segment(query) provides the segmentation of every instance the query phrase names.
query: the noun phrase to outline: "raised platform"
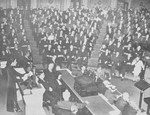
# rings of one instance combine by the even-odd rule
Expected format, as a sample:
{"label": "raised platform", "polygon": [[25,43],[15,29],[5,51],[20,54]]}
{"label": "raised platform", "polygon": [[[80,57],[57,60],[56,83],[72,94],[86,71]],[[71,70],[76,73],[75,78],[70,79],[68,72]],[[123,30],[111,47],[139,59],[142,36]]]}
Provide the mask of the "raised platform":
{"label": "raised platform", "polygon": [[81,102],[88,102],[87,108],[91,113],[93,115],[109,115],[110,112],[115,111],[116,114],[114,115],[118,115],[120,114],[120,110],[116,107],[113,105],[112,105],[109,103],[107,98],[101,94],[94,96],[85,97],[81,97],[74,89],[74,77],[76,77],[72,75],[70,70],[66,69],[62,70],[61,69],[62,74],[62,78],[63,80],[71,90]]}

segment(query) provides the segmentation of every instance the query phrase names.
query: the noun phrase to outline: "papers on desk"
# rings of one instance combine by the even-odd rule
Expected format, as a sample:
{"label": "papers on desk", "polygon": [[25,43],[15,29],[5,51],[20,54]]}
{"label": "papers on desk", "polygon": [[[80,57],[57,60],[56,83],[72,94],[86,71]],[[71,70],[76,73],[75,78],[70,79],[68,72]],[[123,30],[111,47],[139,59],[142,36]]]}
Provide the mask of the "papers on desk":
{"label": "papers on desk", "polygon": [[108,113],[111,115],[120,115],[121,112],[116,106],[112,105],[108,102],[108,100],[104,95],[100,94],[98,94],[101,98],[107,102],[107,103],[115,110]]}
{"label": "papers on desk", "polygon": [[109,115],[120,115],[120,112],[116,111],[111,111],[110,110]]}
{"label": "papers on desk", "polygon": [[15,70],[16,71],[21,74],[25,74],[26,73],[24,69],[22,68],[14,68]]}
{"label": "papers on desk", "polygon": [[118,89],[115,88],[117,87],[113,85],[108,81],[106,80],[103,82],[106,87],[113,92],[114,92]]}
{"label": "papers on desk", "polygon": [[0,68],[5,68],[7,64],[7,61],[4,61],[0,62]]}

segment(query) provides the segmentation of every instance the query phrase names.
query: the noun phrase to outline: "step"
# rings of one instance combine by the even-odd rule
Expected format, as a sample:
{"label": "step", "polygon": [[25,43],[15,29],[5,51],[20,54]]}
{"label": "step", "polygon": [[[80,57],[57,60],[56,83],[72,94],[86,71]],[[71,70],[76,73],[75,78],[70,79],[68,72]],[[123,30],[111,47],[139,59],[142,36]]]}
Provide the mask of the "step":
{"label": "step", "polygon": [[41,64],[42,66],[42,61],[33,60],[33,63],[36,64]]}
{"label": "step", "polygon": [[30,46],[34,48],[34,47],[37,48],[37,44],[35,43],[30,43]]}
{"label": "step", "polygon": [[36,60],[40,61],[41,63],[42,61],[42,57],[38,55],[33,55],[33,59]]}
{"label": "step", "polygon": [[42,56],[39,55],[39,50],[38,50],[36,42],[34,41],[34,37],[33,37],[30,25],[28,21],[26,20],[24,21],[25,27],[25,29],[27,33],[27,37],[29,40],[32,52],[33,56],[33,63],[36,64],[40,64],[41,66],[42,62]]}
{"label": "step", "polygon": [[36,47],[37,46],[36,42],[30,42],[31,47]]}
{"label": "step", "polygon": [[90,58],[88,61],[88,66],[93,67],[97,67],[98,62],[98,58]]}
{"label": "step", "polygon": [[35,47],[31,47],[32,50],[37,52],[38,50],[39,52],[38,48]]}
{"label": "step", "polygon": [[38,57],[38,58],[33,56],[34,60],[35,61],[42,62],[42,58]]}
{"label": "step", "polygon": [[94,49],[100,49],[101,48],[101,44],[97,44],[97,42],[94,46]]}
{"label": "step", "polygon": [[41,62],[42,62],[42,57],[37,57],[39,56],[34,57],[33,55],[34,60]]}
{"label": "step", "polygon": [[33,56],[40,57],[39,52],[40,51],[36,51],[32,50]]}
{"label": "step", "polygon": [[97,39],[96,44],[102,44],[103,42],[103,40],[98,40]]}
{"label": "step", "polygon": [[98,41],[103,41],[104,40],[104,36],[99,36],[97,40]]}
{"label": "step", "polygon": [[98,58],[99,56],[99,51],[98,50],[94,50],[91,55],[91,58]]}
{"label": "step", "polygon": [[43,69],[43,65],[41,64],[34,64],[36,67],[36,69],[41,69],[39,70]]}

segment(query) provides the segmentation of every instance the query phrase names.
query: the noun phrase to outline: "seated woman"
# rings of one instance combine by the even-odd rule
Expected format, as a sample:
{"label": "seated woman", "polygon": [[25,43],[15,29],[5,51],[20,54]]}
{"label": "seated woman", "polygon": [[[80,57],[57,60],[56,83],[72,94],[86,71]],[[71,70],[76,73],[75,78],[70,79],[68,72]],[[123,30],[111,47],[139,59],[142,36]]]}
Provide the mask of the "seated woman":
{"label": "seated woman", "polygon": [[49,110],[50,105],[53,109],[57,103],[59,99],[59,98],[56,92],[50,87],[48,87],[45,91],[43,95],[43,107],[45,107]]}
{"label": "seated woman", "polygon": [[44,71],[39,77],[39,83],[40,83],[44,86],[45,90],[45,93],[43,95],[43,106],[54,106],[58,100],[60,100],[62,98],[61,93],[61,91],[63,87],[61,81],[61,75],[56,69],[55,71],[54,64],[55,63],[50,63],[48,66],[48,68],[44,70]]}

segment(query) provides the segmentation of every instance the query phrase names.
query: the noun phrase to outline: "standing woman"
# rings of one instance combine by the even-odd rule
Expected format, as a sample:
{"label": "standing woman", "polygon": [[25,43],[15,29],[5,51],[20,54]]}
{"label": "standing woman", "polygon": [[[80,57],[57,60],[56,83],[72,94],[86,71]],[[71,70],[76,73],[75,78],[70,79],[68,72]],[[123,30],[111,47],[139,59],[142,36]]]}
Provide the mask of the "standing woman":
{"label": "standing woman", "polygon": [[134,77],[133,80],[134,81],[138,81],[140,79],[139,76],[141,72],[144,72],[141,70],[145,70],[144,64],[142,60],[141,61],[140,57],[137,57],[137,58],[133,60],[132,65],[135,65],[133,72]]}
{"label": "standing woman", "polygon": [[7,111],[11,112],[15,112],[13,111],[17,112],[21,112],[21,110],[18,104],[17,99],[17,89],[16,88],[17,76],[21,77],[24,75],[17,73],[14,69],[14,67],[10,64],[11,65],[7,65],[6,69],[8,78],[8,86],[7,101]]}

